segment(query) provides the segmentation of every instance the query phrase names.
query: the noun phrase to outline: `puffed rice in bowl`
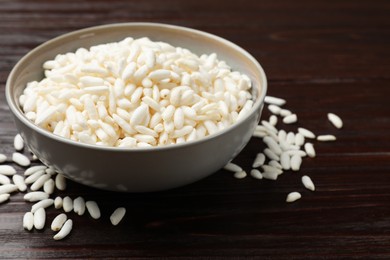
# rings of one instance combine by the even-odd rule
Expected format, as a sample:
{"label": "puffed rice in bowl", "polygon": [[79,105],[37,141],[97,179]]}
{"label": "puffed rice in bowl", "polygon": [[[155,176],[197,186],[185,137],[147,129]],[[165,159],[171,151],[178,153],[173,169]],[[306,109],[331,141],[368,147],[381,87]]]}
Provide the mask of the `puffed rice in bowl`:
{"label": "puffed rice in bowl", "polygon": [[6,83],[6,97],[17,127],[27,146],[44,163],[50,165],[70,179],[89,186],[116,191],[145,192],[169,189],[195,182],[217,171],[238,154],[248,142],[260,118],[267,86],[265,73],[257,61],[247,52],[233,43],[212,34],[177,26],[152,23],[124,23],[93,27],[65,34],[40,45],[23,57],[12,70]]}

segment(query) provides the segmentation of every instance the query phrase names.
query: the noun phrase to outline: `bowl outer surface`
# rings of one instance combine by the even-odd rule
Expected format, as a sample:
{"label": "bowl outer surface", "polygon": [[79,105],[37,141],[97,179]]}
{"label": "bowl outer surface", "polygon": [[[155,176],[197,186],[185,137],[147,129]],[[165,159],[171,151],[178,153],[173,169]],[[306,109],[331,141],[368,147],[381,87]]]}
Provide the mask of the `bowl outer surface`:
{"label": "bowl outer surface", "polygon": [[[7,82],[6,89],[7,100],[14,115],[17,128],[24,138],[27,145],[43,162],[52,166],[67,177],[76,181],[87,185],[110,190],[138,192],[154,191],[172,188],[188,184],[203,178],[216,171],[237,155],[248,142],[255,127],[259,121],[267,85],[265,74],[260,66],[253,57],[237,46],[219,37],[191,29],[169,25],[146,23],[126,23],[94,27],[81,30],[58,37],[39,46],[22,58],[12,71]],[[42,64],[47,60],[53,59],[56,55],[76,51],[79,47],[89,48],[90,46],[122,40],[127,37],[139,38],[148,37],[154,41],[162,41],[167,42],[174,46],[184,47],[199,55],[216,52],[219,59],[227,62],[232,68],[248,75],[251,79],[256,100],[250,114],[238,123],[229,128],[197,141],[182,144],[153,148],[124,149],[99,147],[82,144],[56,136],[32,124],[23,114],[19,106],[18,98],[29,81],[39,80],[43,78]]]}

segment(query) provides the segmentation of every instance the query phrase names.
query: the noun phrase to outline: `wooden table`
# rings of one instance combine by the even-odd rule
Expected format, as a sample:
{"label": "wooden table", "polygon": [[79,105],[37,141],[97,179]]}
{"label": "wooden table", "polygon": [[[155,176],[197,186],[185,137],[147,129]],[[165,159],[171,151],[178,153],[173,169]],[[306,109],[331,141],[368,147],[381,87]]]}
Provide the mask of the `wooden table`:
{"label": "wooden table", "polygon": [[[335,134],[338,141],[330,143],[315,142],[317,157],[313,159],[305,158],[300,173],[285,172],[277,181],[257,180],[250,177],[240,180],[233,178],[232,173],[222,170],[203,180],[188,186],[164,192],[141,194],[119,194],[92,189],[75,183],[68,183],[68,191],[57,194],[74,198],[79,195],[98,201],[102,211],[102,219],[94,220],[86,215],[81,217],[70,214],[75,223],[71,235],[63,241],[54,241],[48,225],[43,231],[24,232],[21,222],[23,214],[30,209],[30,204],[23,201],[23,193],[13,195],[8,203],[0,205],[0,258],[145,258],[226,258],[251,257],[283,259],[298,258],[322,259],[327,258],[390,259],[390,15],[390,3],[386,1],[212,1],[141,1],[97,0],[91,1],[1,0],[0,8],[0,153],[13,154],[12,140],[16,132],[4,95],[4,88],[7,77],[14,64],[31,49],[55,36],[81,28],[108,23],[149,21],[176,24],[206,31],[228,39],[248,50],[265,68],[269,81],[269,94],[288,100],[286,107],[299,115],[298,124],[278,127],[294,131],[300,126],[309,128],[318,134]],[[235,161],[248,171],[256,153],[265,149],[261,139],[253,139]],[[128,210],[125,220],[116,228],[109,223],[109,215],[117,206],[125,206]],[[337,131],[326,119],[327,112],[333,112],[344,118],[345,128]],[[308,191],[301,185],[300,176],[310,175],[318,188],[315,192]],[[284,201],[290,191],[302,192],[302,200],[289,204]],[[52,208],[48,210],[48,221],[52,220],[58,211]],[[270,112],[265,109],[262,118],[268,118]]]}

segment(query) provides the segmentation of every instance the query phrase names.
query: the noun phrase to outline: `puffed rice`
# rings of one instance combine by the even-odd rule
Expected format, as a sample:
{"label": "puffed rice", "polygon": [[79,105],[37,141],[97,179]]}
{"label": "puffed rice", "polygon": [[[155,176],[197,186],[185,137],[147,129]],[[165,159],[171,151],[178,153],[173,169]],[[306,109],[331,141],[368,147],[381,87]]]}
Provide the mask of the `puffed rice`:
{"label": "puffed rice", "polygon": [[9,184],[11,183],[10,178],[5,175],[1,174],[0,175],[0,183],[1,185],[5,184]]}
{"label": "puffed rice", "polygon": [[53,237],[54,240],[59,240],[63,239],[70,234],[71,231],[73,226],[73,221],[70,219],[68,219],[64,224],[59,232],[55,235]]}
{"label": "puffed rice", "polygon": [[262,179],[263,177],[262,173],[257,169],[252,169],[250,172],[250,174],[253,178],[258,179]]}
{"label": "puffed rice", "polygon": [[328,119],[335,127],[339,129],[343,127],[343,122],[341,118],[337,115],[333,113],[328,113],[327,115]]}
{"label": "puffed rice", "polygon": [[238,179],[242,179],[246,177],[247,175],[248,174],[244,171],[240,171],[235,173],[234,172],[234,177]]}
{"label": "puffed rice", "polygon": [[53,206],[54,200],[49,198],[48,199],[44,199],[38,202],[33,205],[32,204],[31,211],[33,213],[35,213],[38,209],[42,208],[46,208],[51,206],[52,204]]}
{"label": "puffed rice", "polygon": [[11,176],[15,174],[16,174],[16,170],[12,166],[8,165],[0,165],[0,174],[4,175]]}
{"label": "puffed rice", "polygon": [[111,224],[115,226],[119,224],[119,223],[123,218],[125,216],[126,210],[124,207],[119,207],[121,208],[118,208],[114,211],[110,217]]}
{"label": "puffed rice", "polygon": [[243,170],[241,167],[236,164],[229,162],[231,163],[226,164],[224,167],[225,170],[233,172],[239,172]]}
{"label": "puffed rice", "polygon": [[303,184],[305,187],[306,188],[312,191],[315,191],[315,187],[313,182],[309,176],[305,175],[301,178]]}
{"label": "puffed rice", "polygon": [[33,191],[35,192],[30,192],[25,194],[24,196],[24,200],[31,202],[35,202],[50,198],[49,197],[49,194],[46,193],[41,191]]}
{"label": "puffed rice", "polygon": [[57,215],[53,220],[51,224],[51,229],[54,231],[59,231],[62,227],[66,221],[67,219],[67,215],[64,213],[60,213],[62,214]]}
{"label": "puffed rice", "polygon": [[0,163],[6,162],[7,158],[7,156],[3,154],[0,153]]}
{"label": "puffed rice", "polygon": [[20,151],[23,150],[24,146],[24,142],[23,139],[20,134],[17,134],[14,138],[14,147],[16,151]]}
{"label": "puffed rice", "polygon": [[62,190],[62,191],[66,189],[66,180],[64,176],[62,174],[58,173],[55,178],[55,185],[58,190]]}
{"label": "puffed rice", "polygon": [[24,181],[24,178],[22,176],[18,175],[13,175],[12,178],[13,181],[16,186],[18,187],[19,191],[23,192],[26,191],[27,187]]}
{"label": "puffed rice", "polygon": [[[28,118],[37,125],[57,135],[84,143],[108,146],[131,147],[146,147],[172,144],[195,140],[219,131],[233,124],[249,113],[253,105],[251,90],[251,82],[248,76],[234,71],[223,61],[218,61],[216,54],[198,56],[188,50],[177,48],[161,42],[153,42],[147,38],[133,39],[128,38],[118,42],[93,46],[89,50],[79,49],[75,53],[59,54],[52,60],[46,61],[43,65],[46,78],[38,82],[29,82],[19,99],[22,109]],[[196,135],[191,127],[196,125],[202,126],[207,130],[202,134]],[[286,102],[277,98],[267,97],[266,101],[281,104]],[[135,144],[127,142],[122,141],[128,137],[134,138]],[[130,51],[129,57],[124,60],[122,54]],[[71,76],[71,80],[63,76],[64,71]],[[49,87],[51,91],[44,91]],[[274,117],[271,122],[275,124]]]}
{"label": "puffed rice", "polygon": [[[34,212],[33,213],[33,225],[35,228],[35,229],[39,230],[43,229],[46,221],[46,212],[44,208],[40,207]],[[27,227],[27,222],[26,225]]]}
{"label": "puffed rice", "polygon": [[31,162],[30,161],[27,156],[24,155],[18,152],[16,152],[12,154],[12,160],[16,163],[21,166],[29,166]]}
{"label": "puffed rice", "polygon": [[34,216],[32,212],[27,212],[24,214],[23,221],[23,228],[30,231],[34,226]]}
{"label": "puffed rice", "polygon": [[335,141],[336,139],[337,138],[333,135],[319,135],[318,137],[317,135],[317,140],[320,141]]}
{"label": "puffed rice", "polygon": [[4,185],[0,185],[0,194],[10,193],[14,192],[18,190],[18,187],[14,184],[2,184]]}
{"label": "puffed rice", "polygon": [[6,193],[2,194],[0,194],[0,204],[5,202],[6,201],[10,198],[10,194]]}
{"label": "puffed rice", "polygon": [[301,194],[298,192],[292,192],[288,194],[286,200],[286,202],[293,202],[301,198]]}
{"label": "puffed rice", "polygon": [[87,211],[88,211],[91,217],[95,219],[99,219],[101,215],[100,210],[97,203],[94,201],[87,201],[86,204]]}
{"label": "puffed rice", "polygon": [[63,204],[62,206],[65,212],[69,212],[73,210],[73,200],[68,196],[67,196],[63,198]]}

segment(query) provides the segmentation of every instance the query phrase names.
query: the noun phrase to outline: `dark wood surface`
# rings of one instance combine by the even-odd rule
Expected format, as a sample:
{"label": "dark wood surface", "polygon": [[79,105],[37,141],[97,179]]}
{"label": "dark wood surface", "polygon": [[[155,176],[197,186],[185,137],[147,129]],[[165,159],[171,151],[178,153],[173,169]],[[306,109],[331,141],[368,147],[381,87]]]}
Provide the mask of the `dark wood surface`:
{"label": "dark wood surface", "polygon": [[[0,0],[0,152],[9,155],[13,152],[12,140],[16,132],[4,95],[4,88],[7,77],[14,64],[31,49],[51,38],[81,28],[108,23],[144,21],[169,23],[186,26],[216,34],[234,42],[246,49],[264,66],[269,80],[269,94],[288,99],[287,107],[299,115],[299,123],[283,128],[294,131],[299,126],[305,126],[317,133],[335,134],[339,140],[331,143],[315,143],[318,156],[314,159],[305,158],[300,173],[287,172],[276,182],[246,178],[238,181],[228,172],[222,170],[203,180],[188,186],[164,192],[141,194],[120,194],[96,190],[74,183],[68,183],[68,190],[59,194],[74,197],[79,195],[98,201],[102,211],[102,219],[94,220],[87,216],[70,215],[75,223],[71,235],[63,241],[54,241],[52,231],[47,227],[42,231],[25,232],[22,227],[22,216],[30,207],[21,193],[13,195],[8,203],[0,205],[0,258],[145,258],[226,258],[249,257],[284,259],[296,258],[327,259],[375,258],[390,260],[390,1],[202,1],[122,1],[114,0],[74,1],[26,0],[22,1]],[[265,147],[259,139],[253,139],[235,161],[249,171],[254,155]],[[125,220],[114,228],[107,219],[117,206],[125,206],[128,210]],[[337,131],[326,119],[326,113],[332,111],[344,118],[345,128]],[[312,193],[303,188],[299,177],[305,174],[311,175],[318,190]],[[292,204],[285,203],[285,196],[292,191],[301,191],[303,198]],[[52,220],[58,211],[51,208],[48,212],[48,222]],[[268,111],[264,111],[263,118],[269,117]]]}

